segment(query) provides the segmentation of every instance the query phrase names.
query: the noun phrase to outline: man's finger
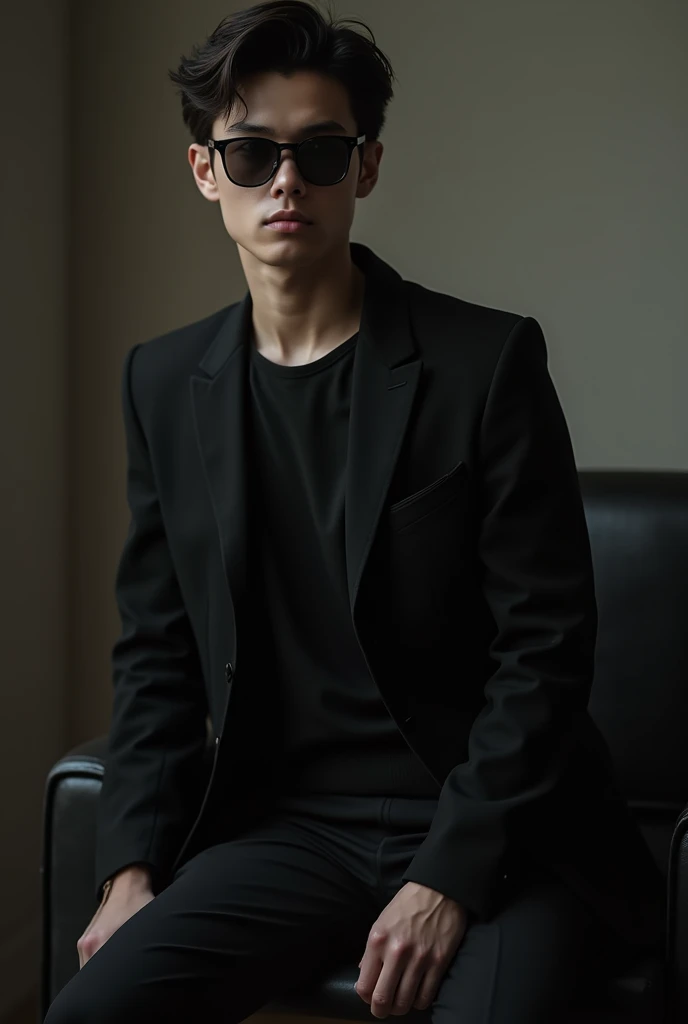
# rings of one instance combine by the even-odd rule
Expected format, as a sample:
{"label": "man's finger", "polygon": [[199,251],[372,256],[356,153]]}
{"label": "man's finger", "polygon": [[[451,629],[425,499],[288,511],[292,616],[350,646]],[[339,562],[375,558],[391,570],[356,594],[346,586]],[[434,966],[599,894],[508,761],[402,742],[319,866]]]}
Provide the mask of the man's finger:
{"label": "man's finger", "polygon": [[422,977],[414,1003],[414,1006],[419,1009],[423,1009],[430,1005],[435,999],[441,981],[445,971],[435,966],[429,968]]}
{"label": "man's finger", "polygon": [[384,962],[371,999],[371,1012],[377,1017],[386,1017],[390,1012],[395,1000],[398,985],[405,967],[405,959],[389,953]]}
{"label": "man's finger", "polygon": [[359,964],[360,974],[355,986],[358,995],[367,1003],[371,1002],[373,992],[377,983],[382,965],[382,959],[369,949],[364,955]]}
{"label": "man's finger", "polygon": [[409,962],[399,982],[393,1001],[392,1009],[395,1014],[405,1014],[413,1007],[418,996],[422,979],[422,967],[417,963],[414,965]]}

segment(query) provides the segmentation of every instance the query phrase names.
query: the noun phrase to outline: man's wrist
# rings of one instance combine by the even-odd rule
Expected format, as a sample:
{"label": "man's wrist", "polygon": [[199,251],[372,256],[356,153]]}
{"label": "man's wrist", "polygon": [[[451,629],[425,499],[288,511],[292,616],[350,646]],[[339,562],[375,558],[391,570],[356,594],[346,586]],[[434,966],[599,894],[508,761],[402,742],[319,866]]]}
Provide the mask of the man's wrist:
{"label": "man's wrist", "polygon": [[152,875],[150,867],[143,864],[133,864],[119,870],[104,883],[102,901],[103,903],[113,891],[118,893],[138,891],[152,888]]}

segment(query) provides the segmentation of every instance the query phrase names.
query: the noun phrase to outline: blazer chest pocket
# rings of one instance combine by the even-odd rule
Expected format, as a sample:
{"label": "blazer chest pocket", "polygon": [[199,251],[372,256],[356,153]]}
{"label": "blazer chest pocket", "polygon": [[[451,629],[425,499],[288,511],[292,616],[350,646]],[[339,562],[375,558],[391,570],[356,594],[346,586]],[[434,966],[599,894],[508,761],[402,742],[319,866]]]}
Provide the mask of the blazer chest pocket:
{"label": "blazer chest pocket", "polygon": [[467,471],[465,462],[460,461],[453,469],[418,491],[388,506],[388,520],[391,530],[395,532],[401,531],[445,505],[461,492],[464,486]]}

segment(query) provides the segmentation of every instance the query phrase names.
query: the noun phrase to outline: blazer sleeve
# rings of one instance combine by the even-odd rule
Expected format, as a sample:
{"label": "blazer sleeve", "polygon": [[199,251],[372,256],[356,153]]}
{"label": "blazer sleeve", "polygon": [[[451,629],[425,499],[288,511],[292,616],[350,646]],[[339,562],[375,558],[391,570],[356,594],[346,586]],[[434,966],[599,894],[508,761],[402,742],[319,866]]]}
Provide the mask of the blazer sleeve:
{"label": "blazer sleeve", "polygon": [[481,422],[477,482],[482,504],[478,533],[483,592],[496,626],[489,656],[498,665],[484,686],[486,701],[468,733],[468,759],[454,767],[445,779],[431,826],[403,878],[427,885],[455,899],[479,919],[489,919],[500,905],[514,842],[551,809],[551,798],[566,770],[575,743],[576,723],[586,713],[592,684],[598,618],[590,543],[574,454],[565,418],[547,367],[547,348],[539,323],[530,317],[521,319],[511,328],[494,370]]}
{"label": "blazer sleeve", "polygon": [[103,883],[123,867],[137,862],[150,866],[155,890],[173,861],[200,805],[208,708],[199,655],[170,554],[148,448],[133,400],[137,345],[125,357],[121,387],[127,458],[127,499],[131,519],[116,575],[115,592],[122,628],[112,652],[113,703],[104,778],[97,809],[95,875],[97,903],[101,900]]}

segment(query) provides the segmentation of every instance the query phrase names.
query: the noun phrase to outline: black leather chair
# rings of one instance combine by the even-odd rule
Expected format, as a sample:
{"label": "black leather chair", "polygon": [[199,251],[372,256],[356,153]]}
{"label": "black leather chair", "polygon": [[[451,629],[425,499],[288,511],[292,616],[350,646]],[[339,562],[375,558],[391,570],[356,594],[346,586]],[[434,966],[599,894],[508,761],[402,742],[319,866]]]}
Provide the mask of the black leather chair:
{"label": "black leather chair", "polygon": [[[656,859],[667,877],[667,935],[662,957],[640,959],[611,980],[587,1003],[571,1010],[570,1023],[608,1024],[632,1021],[688,1021],[688,704],[688,471],[585,470],[579,473],[593,550],[599,611],[599,634],[590,711],[610,744],[621,784]],[[95,810],[105,769],[105,736],[75,746],[54,765],[47,779],[44,804],[44,840],[41,866],[43,901],[41,1021],[58,992],[79,968],[76,941],[94,912],[94,868]],[[356,964],[345,964],[306,991],[297,988],[263,1007],[264,1012],[311,1015],[352,1020],[371,1020],[370,1009],[355,992]],[[406,1015],[416,1024],[430,1022],[430,1012],[412,1010]],[[207,752],[209,769],[213,752],[209,742]]]}

